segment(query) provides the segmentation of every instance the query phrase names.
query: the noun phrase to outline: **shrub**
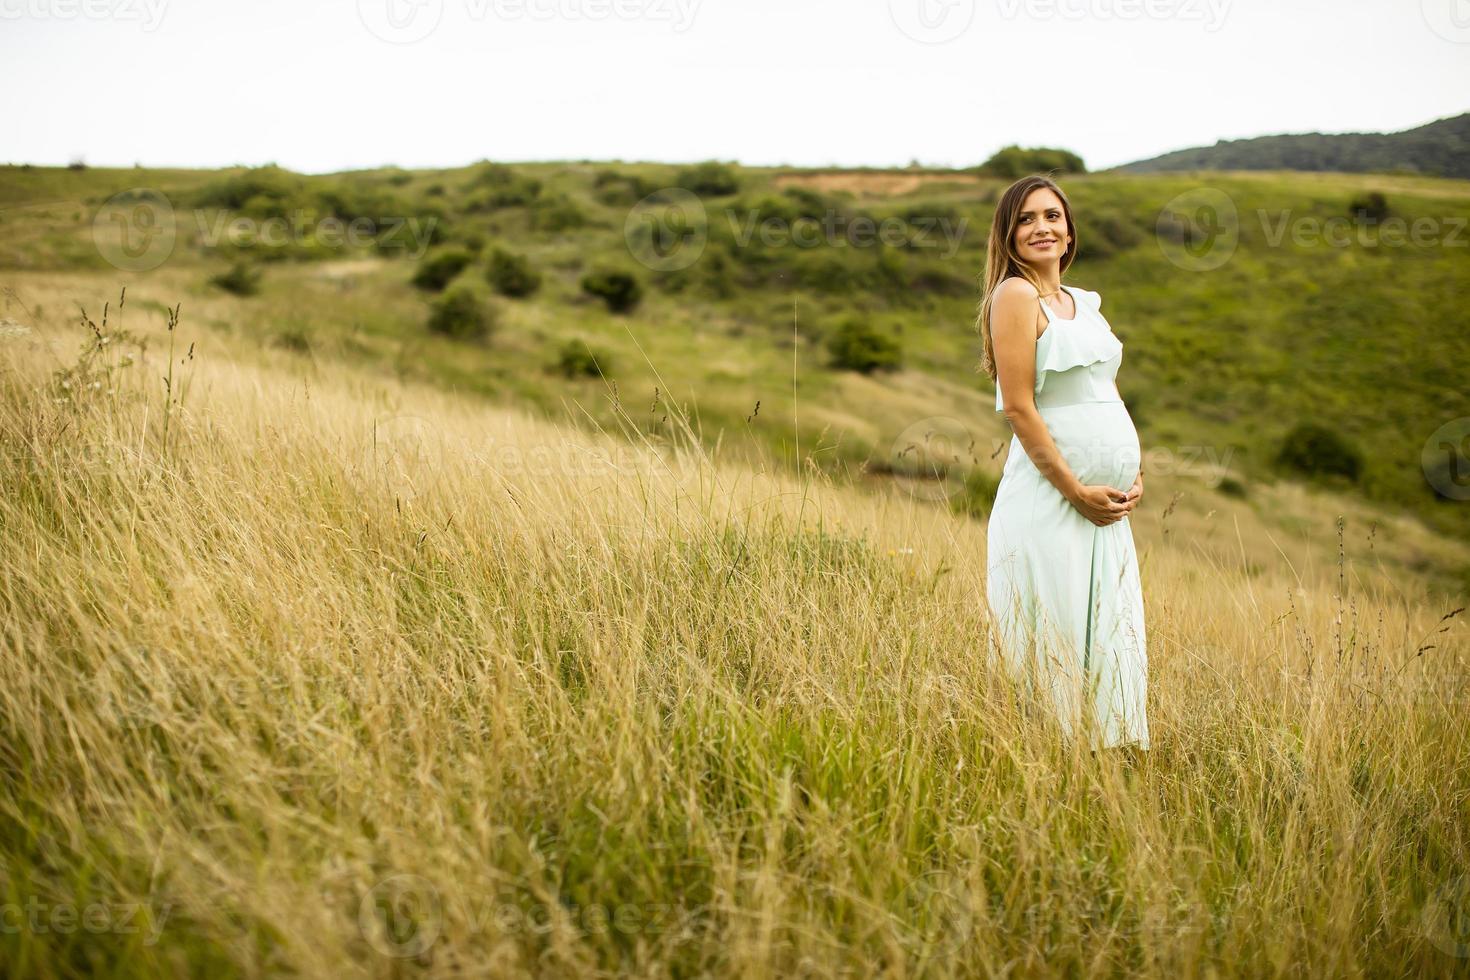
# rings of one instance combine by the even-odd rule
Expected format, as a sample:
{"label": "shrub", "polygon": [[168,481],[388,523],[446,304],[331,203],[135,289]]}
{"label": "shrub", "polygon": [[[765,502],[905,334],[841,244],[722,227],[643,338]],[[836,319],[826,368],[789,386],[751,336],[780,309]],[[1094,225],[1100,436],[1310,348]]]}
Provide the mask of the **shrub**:
{"label": "shrub", "polygon": [[658,189],[639,175],[623,173],[613,169],[604,169],[597,172],[593,181],[593,195],[601,203],[613,206],[631,206]]}
{"label": "shrub", "polygon": [[210,277],[209,283],[234,295],[243,297],[255,295],[258,291],[262,275],[260,271],[247,263],[241,261],[233,263],[229,269]]}
{"label": "shrub", "polygon": [[529,206],[540,196],[542,186],[539,180],[521,175],[508,166],[497,164],[487,164],[478,170],[470,182],[471,188],[483,188],[482,192],[476,195],[467,206],[468,210],[493,210],[506,207]]}
{"label": "shrub", "polygon": [[1356,448],[1335,430],[1317,423],[1307,422],[1297,424],[1288,432],[1276,457],[1276,464],[1281,468],[1310,476],[1341,476],[1355,482],[1362,470],[1362,457]]}
{"label": "shrub", "polygon": [[274,345],[301,354],[310,354],[312,349],[311,336],[307,328],[299,323],[293,323],[285,326],[273,334],[270,342]]}
{"label": "shrub", "polygon": [[586,293],[601,298],[612,313],[627,313],[637,306],[642,297],[642,287],[637,278],[628,272],[604,268],[591,270],[581,281],[581,287]]}
{"label": "shrub", "polygon": [[501,295],[518,298],[531,295],[540,287],[542,279],[540,273],[533,267],[525,256],[515,254],[497,247],[491,253],[485,275],[488,283]]}
{"label": "shrub", "polygon": [[828,336],[827,345],[832,356],[831,366],[841,369],[853,370],[866,374],[881,370],[894,370],[901,366],[902,356],[901,346],[897,340],[876,330],[868,322],[855,318],[849,318]]}
{"label": "shrub", "polygon": [[1223,495],[1244,500],[1248,495],[1247,487],[1239,480],[1230,476],[1224,476],[1219,481],[1216,488]]}
{"label": "shrub", "polygon": [[444,250],[426,257],[420,264],[411,281],[414,286],[425,291],[441,291],[473,261],[473,256],[469,251],[457,248]]}
{"label": "shrub", "polygon": [[1388,217],[1390,211],[1384,193],[1372,191],[1353,199],[1349,206],[1351,216],[1359,221],[1367,221],[1376,222],[1381,221]]}
{"label": "shrub", "polygon": [[460,283],[448,289],[433,301],[427,325],[430,331],[463,340],[483,340],[491,334],[497,325],[496,312],[480,291],[468,283]]}
{"label": "shrub", "polygon": [[1126,250],[1140,243],[1145,237],[1137,225],[1125,218],[1113,213],[1102,213],[1082,222],[1082,226],[1079,230],[1080,253],[1105,258]]}
{"label": "shrub", "polygon": [[739,183],[733,170],[729,167],[715,161],[710,161],[682,169],[676,174],[675,184],[698,195],[716,197],[733,195],[739,191]]}
{"label": "shrub", "polygon": [[837,210],[820,193],[808,188],[797,186],[785,188],[783,193],[791,200],[796,210],[798,217],[813,219],[819,221],[823,220],[828,213]]}
{"label": "shrub", "polygon": [[556,369],[569,378],[589,376],[606,376],[611,369],[611,357],[604,352],[592,349],[585,342],[577,340],[567,340],[559,349]]}
{"label": "shrub", "polygon": [[966,472],[962,490],[951,499],[950,504],[952,512],[975,517],[983,517],[989,513],[993,506],[999,487],[999,476],[979,466],[973,466]]}
{"label": "shrub", "polygon": [[379,255],[389,258],[398,258],[411,255],[421,255],[424,248],[448,243],[450,235],[449,226],[441,212],[430,210],[400,223],[382,222],[378,224],[374,247]]}
{"label": "shrub", "polygon": [[531,216],[531,224],[534,229],[549,232],[556,232],[583,227],[588,223],[585,213],[571,198],[562,193],[551,197],[538,200]]}
{"label": "shrub", "polygon": [[207,185],[194,196],[194,203],[199,206],[230,209],[261,218],[280,217],[289,218],[293,210],[313,209],[316,205],[315,197],[308,191],[305,180],[300,176],[273,165],[267,165],[248,169]]}
{"label": "shrub", "polygon": [[1068,150],[1056,148],[1022,148],[1016,145],[1010,145],[998,151],[978,168],[981,175],[1013,180],[1034,173],[1058,172],[1063,173],[1085,173],[1086,169],[1081,157]]}

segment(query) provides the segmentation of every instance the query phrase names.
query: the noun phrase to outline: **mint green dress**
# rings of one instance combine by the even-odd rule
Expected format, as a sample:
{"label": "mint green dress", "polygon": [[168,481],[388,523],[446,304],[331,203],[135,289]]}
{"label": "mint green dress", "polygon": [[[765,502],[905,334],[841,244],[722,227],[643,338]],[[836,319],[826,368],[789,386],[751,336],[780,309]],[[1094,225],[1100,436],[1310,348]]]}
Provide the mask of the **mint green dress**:
{"label": "mint green dress", "polygon": [[[1147,749],[1149,740],[1145,710],[1147,666],[1142,591],[1136,550],[1128,518],[1099,528],[1077,511],[1039,471],[1014,434],[987,527],[987,595],[1003,665],[1052,711],[1069,739],[1084,730],[1093,749],[1131,744]],[[1078,310],[1074,319],[1061,319],[1042,301],[1048,325],[1037,342],[1035,396],[1039,413],[1072,472],[1085,484],[1107,484],[1127,492],[1141,469],[1139,436],[1115,384],[1123,346],[1100,311],[1099,293],[1066,286]],[[995,409],[1005,408],[998,384]]]}

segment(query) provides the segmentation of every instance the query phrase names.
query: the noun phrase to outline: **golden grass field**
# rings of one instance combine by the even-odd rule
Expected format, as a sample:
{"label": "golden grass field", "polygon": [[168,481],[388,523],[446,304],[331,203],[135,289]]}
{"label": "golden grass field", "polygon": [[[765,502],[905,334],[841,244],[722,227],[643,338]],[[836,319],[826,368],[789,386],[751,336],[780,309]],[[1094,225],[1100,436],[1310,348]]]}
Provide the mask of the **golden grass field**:
{"label": "golden grass field", "polygon": [[[602,436],[323,360],[311,363],[199,329],[189,303],[169,331],[152,286],[118,300],[82,277],[32,275],[27,285],[46,315],[7,305],[0,401],[3,635],[0,973],[15,976],[1148,976],[1464,976],[1470,973],[1470,653],[1462,598],[1436,591],[1380,556],[1448,546],[1399,518],[1378,523],[1364,506],[1288,484],[1260,491],[1316,533],[1283,541],[1243,505],[1195,493],[1173,508],[1186,475],[1151,478],[1135,523],[1147,603],[1152,750],[1138,761],[1091,755],[1061,740],[988,665],[983,524],[910,494],[784,474],[700,448],[675,413],[652,424],[648,393],[629,393],[625,428]],[[80,301],[98,329],[80,326],[69,301]]]}

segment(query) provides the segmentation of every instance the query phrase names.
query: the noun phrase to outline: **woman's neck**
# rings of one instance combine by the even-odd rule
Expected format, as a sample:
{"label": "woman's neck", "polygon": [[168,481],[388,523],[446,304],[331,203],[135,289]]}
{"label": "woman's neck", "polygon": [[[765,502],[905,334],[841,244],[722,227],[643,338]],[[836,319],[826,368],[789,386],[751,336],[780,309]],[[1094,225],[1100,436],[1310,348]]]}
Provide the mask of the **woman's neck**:
{"label": "woman's neck", "polygon": [[1059,264],[1051,264],[1043,268],[1031,267],[1043,289],[1042,296],[1055,295],[1061,291],[1060,273]]}

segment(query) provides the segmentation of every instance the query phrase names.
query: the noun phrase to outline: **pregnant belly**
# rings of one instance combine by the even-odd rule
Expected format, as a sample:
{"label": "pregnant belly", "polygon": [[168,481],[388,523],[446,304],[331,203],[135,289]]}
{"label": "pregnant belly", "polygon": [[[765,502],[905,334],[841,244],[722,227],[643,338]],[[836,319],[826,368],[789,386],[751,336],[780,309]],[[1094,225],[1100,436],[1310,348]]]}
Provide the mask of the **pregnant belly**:
{"label": "pregnant belly", "polygon": [[1137,477],[1141,464],[1141,449],[1137,431],[1123,401],[1109,401],[1062,406],[1042,410],[1041,414],[1058,448],[1072,471],[1082,483],[1110,485],[1126,491]]}

